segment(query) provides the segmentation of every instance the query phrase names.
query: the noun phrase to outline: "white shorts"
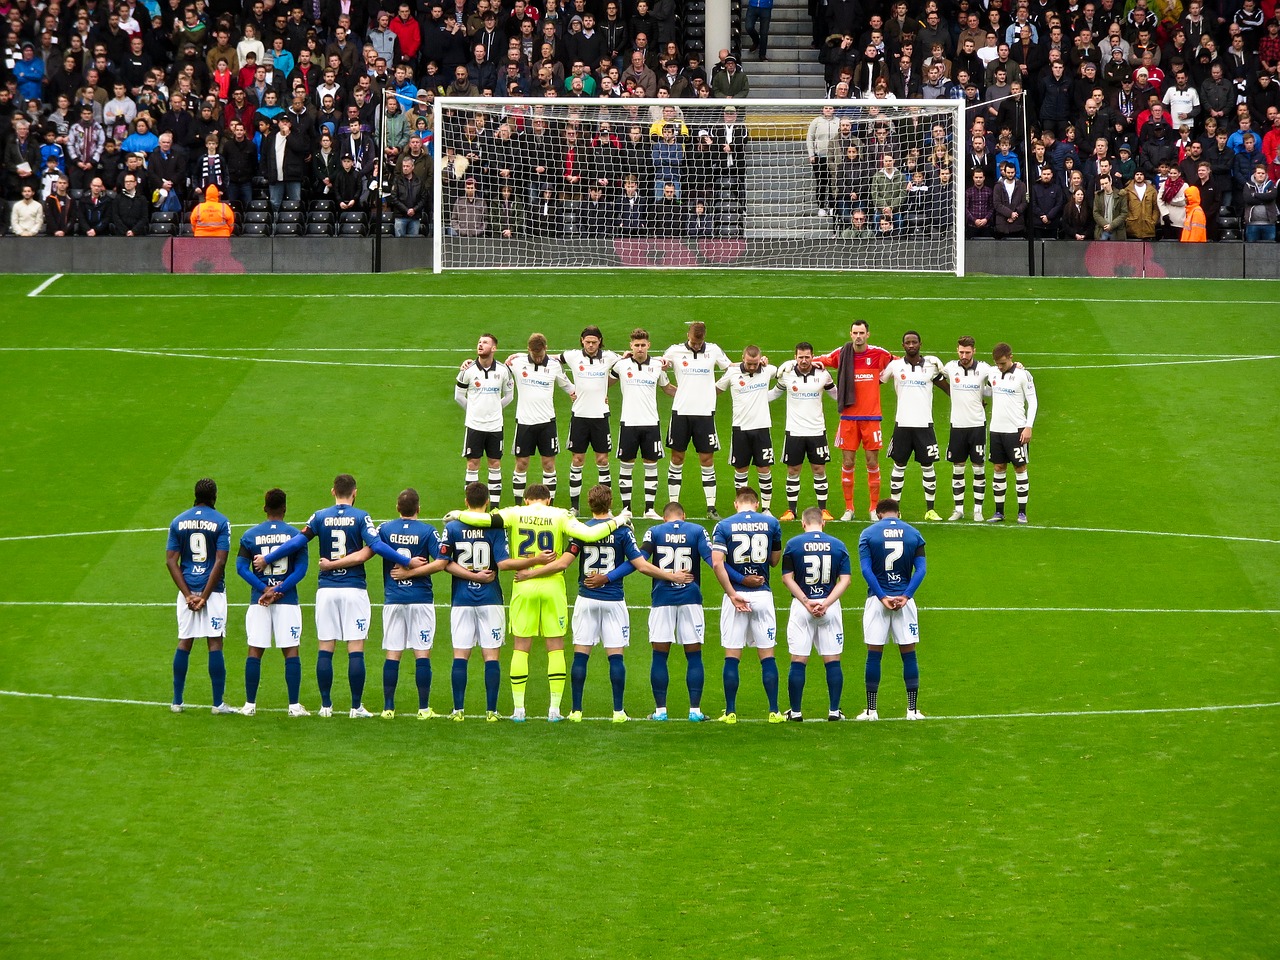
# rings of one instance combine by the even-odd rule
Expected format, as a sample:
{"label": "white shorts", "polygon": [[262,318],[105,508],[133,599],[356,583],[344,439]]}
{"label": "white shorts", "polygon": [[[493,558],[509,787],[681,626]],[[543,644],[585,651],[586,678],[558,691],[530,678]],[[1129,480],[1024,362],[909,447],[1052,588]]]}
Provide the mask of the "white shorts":
{"label": "white shorts", "polygon": [[198,611],[190,610],[182,594],[177,594],[176,611],[178,626],[178,639],[220,638],[225,637],[226,631],[227,597],[224,592],[210,594],[202,609]]}
{"label": "white shorts", "polygon": [[776,644],[776,614],[772,592],[765,590],[739,591],[739,596],[747,600],[752,608],[748,613],[738,612],[727,596],[722,600],[721,621],[721,642],[724,649],[740,650],[746,647],[755,647],[759,649],[772,649]]}
{"label": "white shorts", "polygon": [[362,641],[367,639],[370,625],[371,609],[368,593],[362,589],[331,587],[317,589],[315,610],[317,641]]}
{"label": "white shorts", "polygon": [[268,650],[273,644],[280,649],[299,647],[302,633],[302,620],[301,609],[298,605],[277,602],[269,606],[251,604],[246,611],[245,624],[248,646]]}
{"label": "white shorts", "polygon": [[914,600],[908,600],[904,606],[894,611],[887,610],[879,599],[873,596],[867,598],[864,610],[863,623],[864,638],[867,645],[880,646],[885,645],[891,634],[895,643],[900,646],[919,643],[918,613]]}
{"label": "white shorts", "polygon": [[682,645],[697,645],[704,642],[705,626],[705,616],[703,607],[699,604],[688,604],[654,607],[650,611],[648,621],[649,639],[651,643],[674,643]]}
{"label": "white shorts", "polygon": [[436,627],[436,613],[433,605],[424,603],[402,604],[384,604],[382,611],[383,634],[382,649],[393,651],[413,650],[418,651],[428,651],[432,649]]}
{"label": "white shorts", "polygon": [[478,644],[482,649],[498,649],[503,645],[505,633],[505,611],[502,605],[484,605],[480,606],[453,606],[450,613],[452,642],[453,648],[459,650],[470,650]]}
{"label": "white shorts", "polygon": [[815,649],[818,655],[824,657],[839,656],[843,650],[843,634],[842,611],[838,601],[832,604],[822,618],[814,618],[799,600],[793,598],[787,628],[787,640],[789,653],[793,656],[809,657]]}
{"label": "white shorts", "polygon": [[588,646],[600,644],[609,649],[629,646],[629,613],[624,600],[609,601],[580,597],[575,600],[572,619],[573,644]]}

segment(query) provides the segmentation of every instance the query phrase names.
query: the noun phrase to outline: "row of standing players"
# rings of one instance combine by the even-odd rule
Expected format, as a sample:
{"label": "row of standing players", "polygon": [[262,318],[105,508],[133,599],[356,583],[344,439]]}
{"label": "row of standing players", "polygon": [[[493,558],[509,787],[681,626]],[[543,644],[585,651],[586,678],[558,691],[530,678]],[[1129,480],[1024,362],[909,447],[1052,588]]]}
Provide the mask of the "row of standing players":
{"label": "row of standing players", "polygon": [[[600,645],[608,655],[614,723],[630,720],[623,707],[630,626],[621,580],[636,570],[652,578],[648,632],[655,721],[667,721],[668,654],[674,644],[686,655],[690,721],[702,721],[704,614],[700,569],[709,565],[724,592],[720,615],[725,710],[719,721],[735,724],[742,650],[756,648],[771,722],[800,721],[808,660],[816,652],[824,664],[829,696],[828,720],[841,720],[843,630],[840,598],[851,583],[851,556],[843,541],[824,532],[822,510],[812,506],[802,513],[803,532],[783,544],[780,521],[761,512],[758,493],[747,486],[736,491],[734,514],[719,521],[710,536],[673,501],[637,545],[627,509],[613,517],[611,489],[597,484],[587,494],[592,517],[584,522],[550,503],[549,491],[538,483],[528,489],[526,504],[490,512],[486,486],[475,482],[466,489],[466,510],[447,514],[443,536],[420,519],[417,491],[403,490],[397,501],[398,518],[378,525],[357,506],[355,478],[345,474],[334,479],[333,505],[313,513],[300,530],[285,522],[286,495],[276,487],[263,500],[266,519],[240,537],[235,566],[252,591],[246,619],[245,705],[238,711],[225,702],[226,566],[231,547],[230,522],[216,510],[217,486],[209,478],[196,482],[194,505],[171,523],[165,560],[179,592],[176,603],[179,639],[173,662],[173,711],[181,713],[189,655],[196,639],[207,641],[215,714],[255,715],[263,652],[275,645],[283,652],[290,716],[310,715],[300,702],[302,618],[296,588],[309,570],[309,542],[317,539],[320,571],[315,606],[320,716],[332,716],[333,656],[338,642],[347,644],[352,719],[373,716],[363,705],[364,651],[372,617],[364,564],[376,555],[383,559],[384,718],[394,718],[400,660],[406,650],[413,651],[419,720],[437,716],[429,704],[436,609],[430,575],[445,570],[451,575],[452,720],[463,721],[469,659],[476,646],[482,650],[487,721],[499,721],[500,653],[508,630],[499,571],[515,571],[510,603],[512,650],[509,666],[513,721],[524,722],[529,653],[535,637],[546,640],[551,721],[580,721],[589,654]],[[861,532],[857,552],[868,592],[863,614],[867,707],[856,719],[877,720],[881,654],[891,638],[901,653],[909,719],[919,720],[918,618],[914,598],[926,573],[924,538],[899,518],[896,501],[878,503],[879,520]],[[789,710],[780,712],[776,613],[769,572],[780,565],[782,582],[792,596],[787,627]],[[573,611],[572,709],[562,716],[568,610],[563,572],[578,561],[578,592]]]}

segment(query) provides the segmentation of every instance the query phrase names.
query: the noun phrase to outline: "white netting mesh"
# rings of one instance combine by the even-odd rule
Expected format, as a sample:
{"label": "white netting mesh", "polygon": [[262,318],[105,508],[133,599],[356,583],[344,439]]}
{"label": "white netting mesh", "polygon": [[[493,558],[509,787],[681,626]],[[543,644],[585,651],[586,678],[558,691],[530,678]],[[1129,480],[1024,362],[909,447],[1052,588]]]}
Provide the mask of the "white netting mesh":
{"label": "white netting mesh", "polygon": [[436,104],[437,168],[435,218],[438,269],[652,266],[888,270],[961,272],[960,155],[955,151],[962,107],[960,102],[824,101],[736,101],[726,113],[726,101],[583,99],[510,100],[441,98]]}

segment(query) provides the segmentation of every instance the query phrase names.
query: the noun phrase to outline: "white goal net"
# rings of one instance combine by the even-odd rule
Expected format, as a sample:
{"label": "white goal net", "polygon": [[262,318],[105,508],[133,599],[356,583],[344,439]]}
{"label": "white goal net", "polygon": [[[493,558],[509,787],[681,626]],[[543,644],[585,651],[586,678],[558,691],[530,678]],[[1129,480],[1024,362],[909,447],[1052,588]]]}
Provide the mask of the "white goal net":
{"label": "white goal net", "polygon": [[706,267],[963,272],[963,103],[956,101],[565,99],[438,98],[435,103],[434,241],[436,270],[559,267]]}

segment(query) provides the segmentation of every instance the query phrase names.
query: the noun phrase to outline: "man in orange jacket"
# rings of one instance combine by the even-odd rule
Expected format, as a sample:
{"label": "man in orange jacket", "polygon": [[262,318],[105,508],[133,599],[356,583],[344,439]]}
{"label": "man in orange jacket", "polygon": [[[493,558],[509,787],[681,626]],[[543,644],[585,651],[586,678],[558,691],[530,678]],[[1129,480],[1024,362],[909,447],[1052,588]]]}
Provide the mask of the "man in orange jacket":
{"label": "man in orange jacket", "polygon": [[1193,186],[1188,186],[1185,193],[1186,205],[1184,224],[1180,238],[1181,242],[1200,243],[1207,242],[1206,216],[1200,201],[1200,192],[1198,188]]}
{"label": "man in orange jacket", "polygon": [[221,202],[217,187],[211,184],[206,190],[204,202],[197,205],[192,212],[191,219],[194,237],[230,237],[233,231],[234,221],[234,211],[226,204]]}

